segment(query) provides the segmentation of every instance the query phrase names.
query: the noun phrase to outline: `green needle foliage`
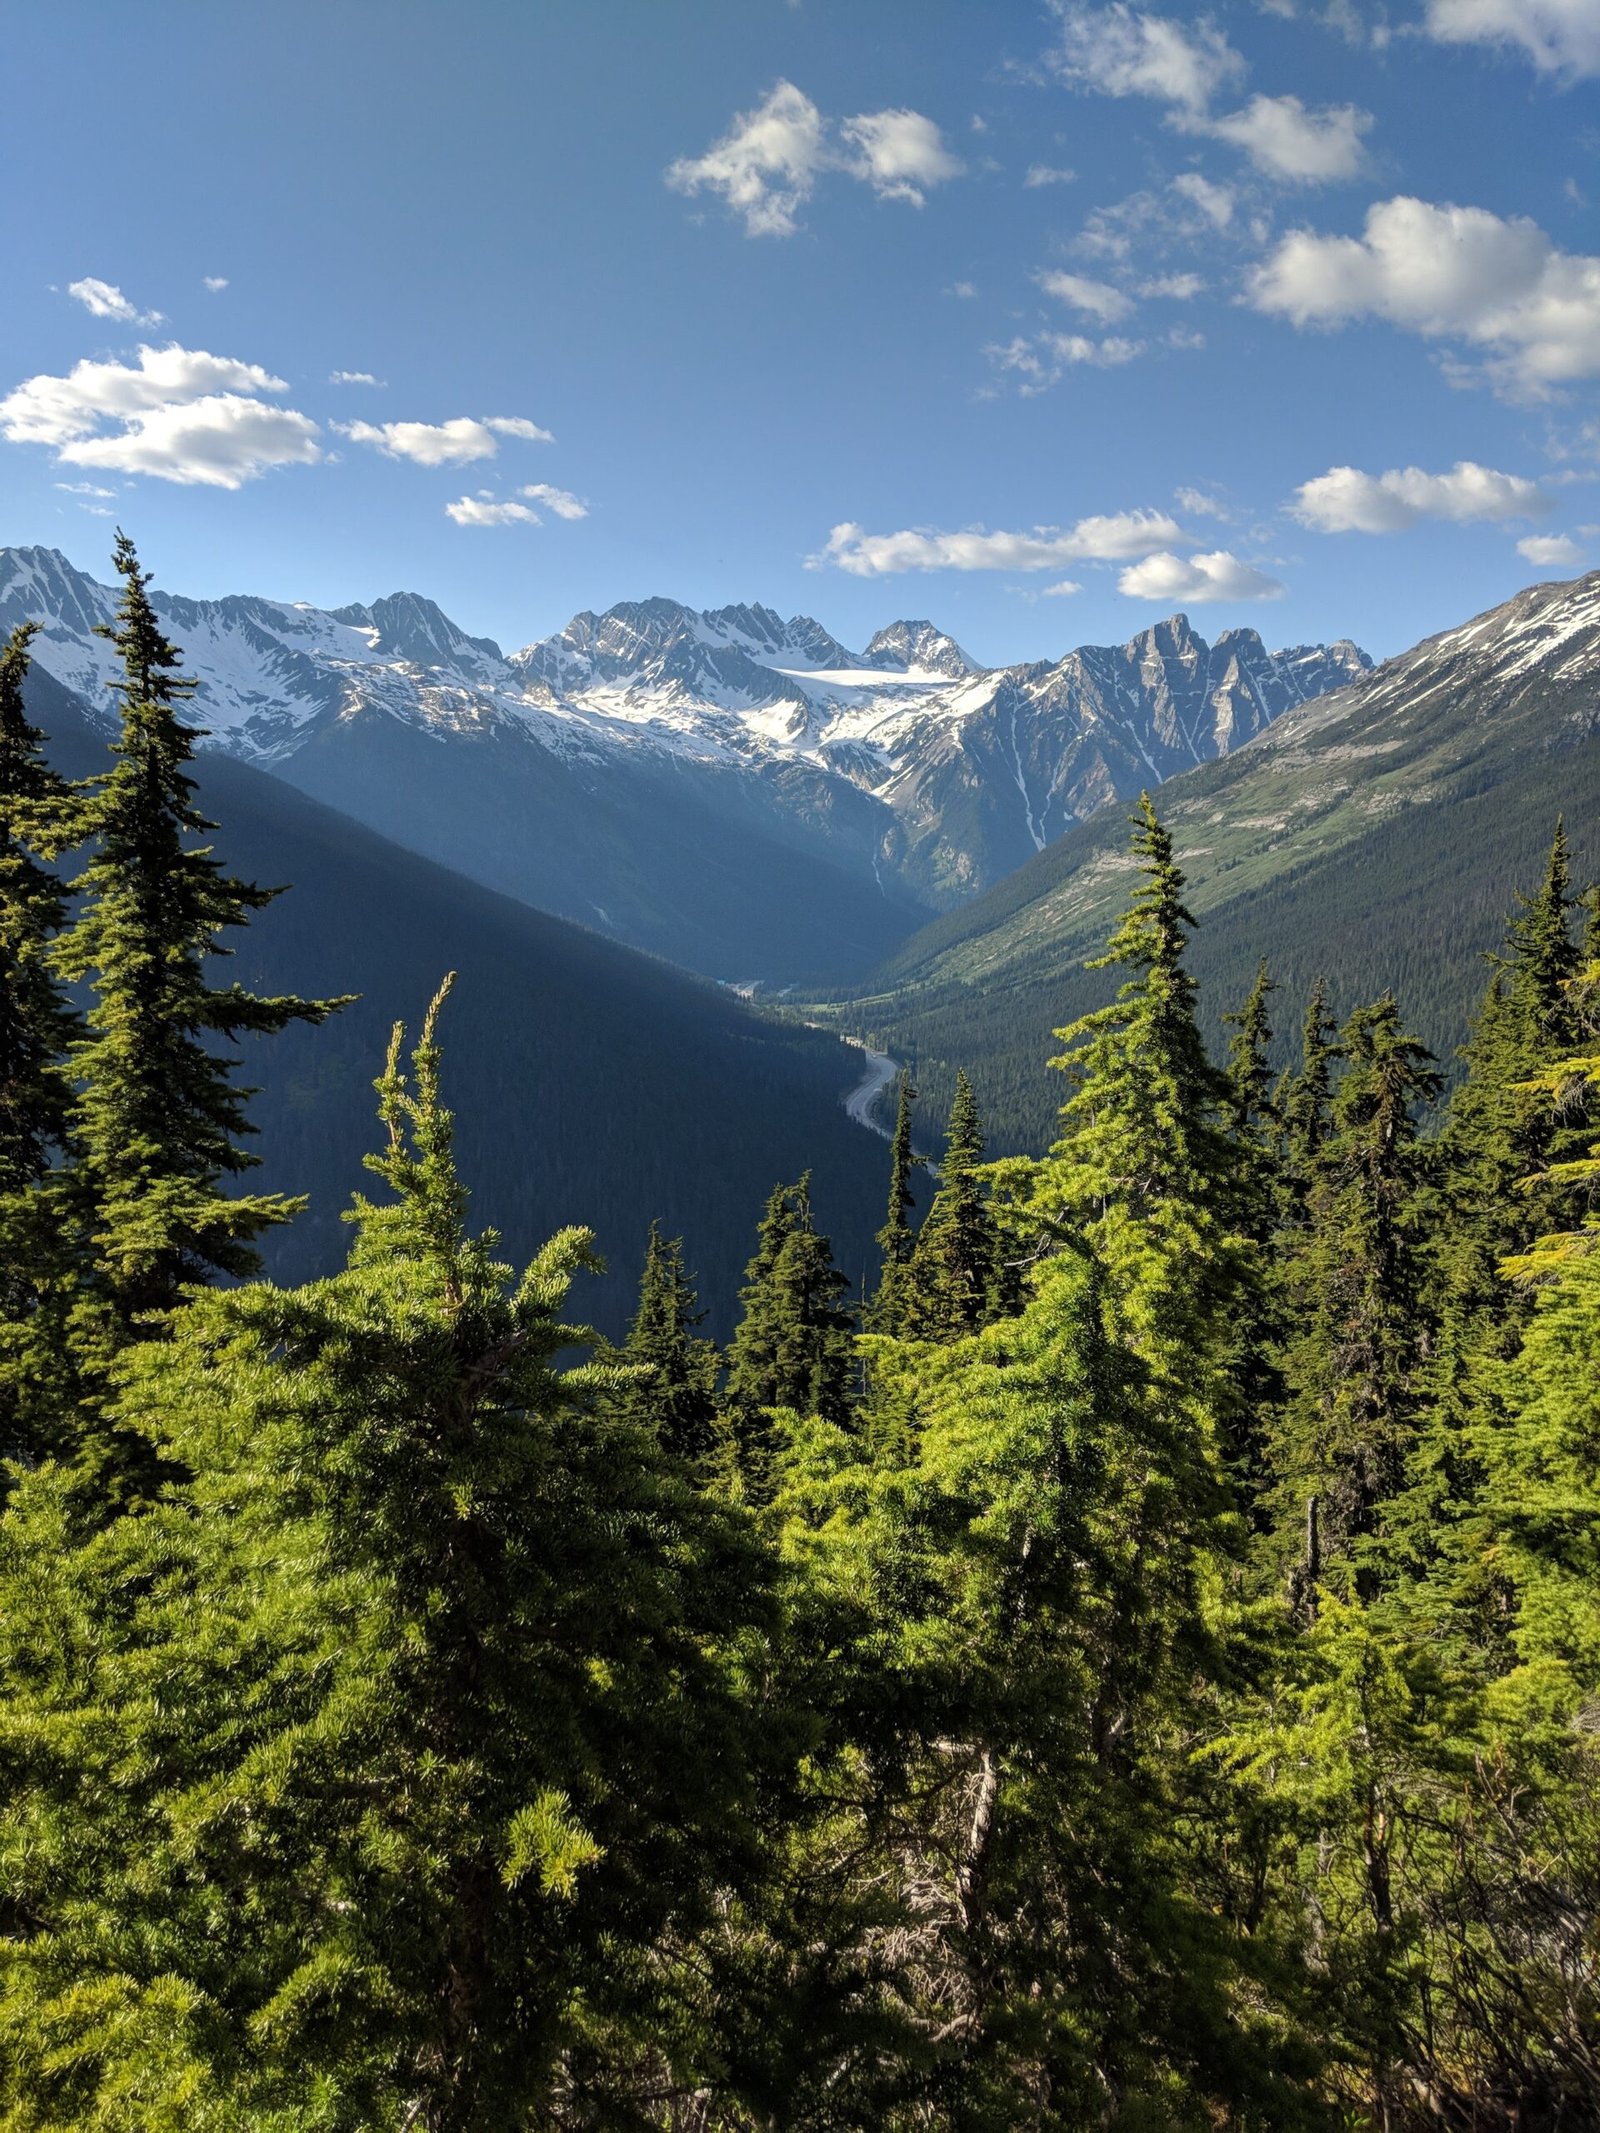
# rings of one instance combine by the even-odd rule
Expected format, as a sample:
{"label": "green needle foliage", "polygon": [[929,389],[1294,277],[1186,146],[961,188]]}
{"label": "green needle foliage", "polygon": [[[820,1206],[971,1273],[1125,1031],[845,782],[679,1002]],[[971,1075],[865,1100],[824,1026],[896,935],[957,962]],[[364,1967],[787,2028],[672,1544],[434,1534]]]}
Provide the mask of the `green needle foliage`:
{"label": "green needle foliage", "polygon": [[[680,1243],[651,1230],[634,1326],[620,1353],[566,1318],[570,1286],[597,1263],[587,1231],[564,1231],[517,1274],[470,1225],[442,1091],[437,997],[406,1069],[398,1030],[377,1086],[382,1137],[343,1271],[298,1289],[253,1279],[252,1240],[293,1202],[229,1194],[251,1158],[229,1044],[333,1005],[211,987],[206,960],[266,900],[197,846],[180,675],[124,541],[123,729],[112,771],[73,794],[52,779],[22,705],[28,632],[0,652],[0,1418],[8,1459],[0,1504],[0,2133],[1483,2133],[1600,2133],[1600,1147],[1600,898],[1575,899],[1562,831],[1495,964],[1443,1131],[1428,1134],[1441,1077],[1388,994],[1336,1024],[1319,985],[1285,1072],[1260,967],[1219,1070],[1200,1039],[1181,866],[1149,798],[1134,819],[1135,890],[1100,962],[1116,997],[1060,1032],[1068,1091],[1053,1148],[991,1166],[961,1077],[937,1195],[913,1233],[910,1081],[902,1079],[878,1295],[858,1336],[804,1177],[767,1202],[722,1390]],[[47,861],[75,840],[90,842],[77,919]],[[60,986],[91,993],[80,1028]]]}
{"label": "green needle foliage", "polygon": [[743,1313],[730,1344],[724,1402],[733,1442],[739,1483],[748,1502],[760,1504],[770,1496],[783,1415],[816,1416],[838,1425],[850,1415],[854,1321],[842,1303],[849,1281],[835,1265],[828,1239],[814,1228],[808,1175],[793,1186],[775,1188],[764,1211],[741,1299]]}
{"label": "green needle foliage", "polygon": [[43,759],[43,737],[27,718],[23,695],[35,625],[23,624],[0,646],[0,1454],[37,1458],[58,1440],[71,1399],[65,1362],[68,1322],[78,1274],[70,1216],[57,1170],[69,1152],[69,1086],[62,1065],[79,1034],[79,1023],[50,971],[50,948],[65,922],[68,897],[42,857],[56,846],[69,805],[67,788]]}
{"label": "green needle foliage", "polygon": [[965,1072],[958,1072],[938,1190],[910,1254],[905,1273],[899,1331],[912,1339],[949,1341],[978,1330],[997,1310],[1000,1271],[997,1229],[987,1209],[978,1169],[985,1146],[975,1100]]}
{"label": "green needle foliage", "polygon": [[908,1072],[902,1071],[898,1078],[896,1120],[892,1138],[888,1210],[884,1226],[877,1235],[881,1267],[879,1288],[869,1307],[865,1322],[868,1330],[891,1334],[901,1330],[907,1270],[917,1235],[910,1219],[915,1203],[911,1180],[925,1160],[914,1152],[912,1137],[912,1114],[917,1094]]}
{"label": "green needle foliage", "polygon": [[92,844],[92,856],[73,886],[81,902],[76,922],[56,944],[53,967],[69,982],[87,982],[94,996],[86,1034],[73,1048],[71,1067],[79,1088],[70,1116],[84,1191],[91,1200],[96,1287],[118,1339],[149,1314],[171,1309],[189,1284],[256,1271],[252,1241],[262,1230],[289,1219],[301,1202],[275,1195],[228,1195],[222,1187],[259,1160],[239,1145],[250,1129],[233,1062],[214,1042],[279,1031],[294,1021],[320,1022],[340,1001],[261,997],[208,982],[207,958],[230,952],[222,939],[279,893],[235,880],[197,836],[214,827],[195,811],[187,765],[199,734],[178,716],[194,685],[177,673],[181,656],[159,628],[133,544],[119,533],[114,561],[125,588],[116,624],[104,630],[122,659],[121,726],[112,770],[91,781],[74,810],[73,840]]}
{"label": "green needle foliage", "polygon": [[633,1372],[618,1396],[619,1411],[637,1426],[655,1431],[663,1448],[698,1472],[706,1472],[717,1448],[719,1357],[714,1343],[694,1332],[704,1317],[684,1264],[682,1240],[664,1240],[658,1224],[651,1225],[636,1314],[622,1354]]}
{"label": "green needle foliage", "polygon": [[[46,1472],[20,1489],[5,1561],[11,1694],[0,1744],[10,1780],[0,1833],[13,1921],[0,1972],[0,2124],[486,2128],[531,2122],[578,2069],[596,2110],[619,2067],[669,2081],[678,1987],[650,1951],[704,1923],[713,1894],[746,1874],[751,1783],[736,1645],[762,1619],[761,1572],[747,1539],[665,1461],[651,1433],[607,1415],[592,1366],[562,1369],[558,1356],[591,1337],[559,1316],[570,1281],[593,1257],[584,1232],[564,1232],[516,1277],[468,1232],[440,1090],[433,1003],[406,1081],[393,1050],[379,1089],[388,1145],[368,1161],[389,1194],[357,1205],[349,1270],[298,1292],[258,1285],[206,1294],[177,1314],[167,1341],[133,1346],[119,1365],[119,1419],[154,1436],[191,1479],[60,1561],[61,1483]],[[105,1619],[97,1635],[36,1642],[44,1612]]]}

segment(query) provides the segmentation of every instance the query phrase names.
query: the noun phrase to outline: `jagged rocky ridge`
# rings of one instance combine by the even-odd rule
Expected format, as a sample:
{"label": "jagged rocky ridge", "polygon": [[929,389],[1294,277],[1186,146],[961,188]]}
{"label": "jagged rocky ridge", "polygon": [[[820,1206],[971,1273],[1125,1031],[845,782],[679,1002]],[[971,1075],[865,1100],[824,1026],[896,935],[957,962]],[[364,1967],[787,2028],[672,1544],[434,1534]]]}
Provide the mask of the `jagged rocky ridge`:
{"label": "jagged rocky ridge", "polygon": [[[158,593],[157,608],[199,682],[194,711],[214,746],[274,772],[493,885],[547,900],[518,877],[515,820],[506,820],[487,854],[464,848],[436,823],[441,783],[478,776],[489,759],[503,792],[540,779],[570,808],[625,806],[628,820],[592,837],[593,863],[562,910],[648,946],[716,968],[718,944],[693,954],[640,930],[633,908],[650,895],[647,814],[685,806],[810,861],[894,906],[899,928],[978,893],[1098,809],[1237,747],[1292,709],[1365,672],[1371,661],[1351,642],[1270,651],[1253,629],[1228,630],[1208,644],[1180,613],[1118,647],[1081,647],[1059,659],[985,671],[928,620],[895,621],[853,652],[812,619],[745,604],[700,613],[663,597],[578,615],[554,636],[507,655],[491,640],[467,636],[425,597],[403,593],[329,611],[243,595],[203,601]],[[51,549],[0,549],[0,628],[30,616],[43,622],[38,661],[88,705],[106,705],[113,656],[92,629],[112,613],[117,595]],[[408,797],[405,759],[420,741],[428,745]],[[631,852],[632,877],[604,857],[620,842]]]}

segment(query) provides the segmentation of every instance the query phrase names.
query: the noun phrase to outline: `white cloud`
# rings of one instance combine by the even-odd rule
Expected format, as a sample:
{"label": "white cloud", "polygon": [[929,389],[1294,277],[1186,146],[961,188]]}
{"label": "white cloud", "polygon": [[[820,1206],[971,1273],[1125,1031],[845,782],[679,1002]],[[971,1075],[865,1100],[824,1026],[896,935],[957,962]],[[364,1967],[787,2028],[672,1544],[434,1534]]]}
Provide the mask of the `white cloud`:
{"label": "white cloud", "polygon": [[1069,597],[1079,593],[1084,589],[1079,582],[1068,579],[1064,579],[1041,589],[1041,597]]}
{"label": "white cloud", "polygon": [[748,235],[788,236],[796,231],[798,212],[811,195],[826,152],[824,121],[816,105],[790,82],[780,81],[760,107],[737,116],[730,131],[701,157],[677,159],[666,172],[667,184],[689,195],[705,189],[720,193],[729,208],[743,216]]}
{"label": "white cloud", "polygon": [[1577,77],[1600,75],[1600,11],[1593,0],[1428,0],[1426,30],[1441,42],[1505,44],[1521,48],[1539,70]]}
{"label": "white cloud", "polygon": [[1370,208],[1361,238],[1323,236],[1303,229],[1286,236],[1249,279],[1248,299],[1261,311],[1288,317],[1296,326],[1333,325],[1373,316],[1427,338],[1458,338],[1488,351],[1490,374],[1500,383],[1530,396],[1600,372],[1600,258],[1562,253],[1536,224],[1523,218],[1503,219],[1491,212],[1400,196]]}
{"label": "white cloud", "polygon": [[1371,114],[1349,105],[1309,111],[1297,96],[1257,96],[1235,113],[1216,115],[1212,103],[1225,86],[1247,73],[1246,63],[1207,16],[1189,25],[1136,9],[1121,0],[1099,10],[1080,0],[1052,0],[1062,25],[1061,44],[1050,57],[1057,71],[1077,83],[1115,97],[1141,96],[1169,105],[1168,122],[1182,132],[1221,140],[1242,150],[1263,174],[1292,183],[1324,182],[1355,176],[1363,165],[1362,139],[1372,124]]}
{"label": "white cloud", "polygon": [[320,457],[317,424],[297,411],[234,395],[212,395],[159,407],[132,419],[120,433],[76,440],[61,447],[57,456],[64,463],[131,474],[145,474],[183,485],[204,485],[233,489],[277,465],[315,463]]}
{"label": "white cloud", "polygon": [[1052,0],[1061,25],[1060,44],[1049,57],[1055,69],[1070,80],[1113,97],[1145,96],[1197,112],[1204,110],[1222,85],[1246,72],[1244,60],[1208,19],[1190,26],[1138,10],[1120,0],[1100,10],[1084,4],[1082,0]]}
{"label": "white cloud", "polygon": [[1278,598],[1285,590],[1281,583],[1224,549],[1184,558],[1169,552],[1156,553],[1122,571],[1118,580],[1119,591],[1126,597],[1163,603],[1180,599],[1193,604]]}
{"label": "white cloud", "polygon": [[1023,181],[1024,189],[1036,189],[1058,184],[1068,184],[1076,181],[1076,172],[1069,168],[1036,163],[1029,167]]}
{"label": "white cloud", "polygon": [[163,323],[163,315],[157,311],[143,312],[128,299],[118,287],[96,277],[88,277],[68,284],[68,293],[86,307],[92,315],[121,322],[153,325]]}
{"label": "white cloud", "polygon": [[520,495],[544,505],[558,517],[568,520],[577,520],[588,516],[587,506],[571,492],[545,484],[532,484],[521,487]]}
{"label": "white cloud", "polygon": [[939,127],[924,115],[904,108],[846,118],[839,129],[842,137],[856,153],[842,164],[852,175],[868,183],[880,198],[901,200],[920,207],[925,203],[926,189],[961,174],[966,166],[944,147]]}
{"label": "white cloud", "polygon": [[222,276],[204,276],[202,280],[202,286],[211,293],[219,293],[229,287],[229,278]]}
{"label": "white cloud", "polygon": [[949,287],[945,293],[958,299],[969,300],[975,299],[977,294],[976,286],[971,281],[958,281]]}
{"label": "white cloud", "polygon": [[1202,293],[1206,287],[1204,279],[1196,273],[1180,273],[1153,278],[1139,285],[1139,294],[1144,297],[1182,301],[1188,301]]}
{"label": "white cloud", "polygon": [[1195,207],[1218,231],[1228,228],[1232,221],[1236,196],[1230,187],[1213,183],[1197,172],[1182,173],[1171,181],[1170,189]]}
{"label": "white cloud", "polygon": [[354,442],[372,445],[386,455],[429,467],[465,464],[497,456],[500,435],[541,442],[553,441],[550,433],[525,418],[479,418],[456,417],[435,425],[411,420],[378,424],[361,421],[335,426]]}
{"label": "white cloud", "polygon": [[57,482],[53,486],[57,489],[66,493],[103,500],[107,500],[115,497],[116,491],[88,482]]}
{"label": "white cloud", "polygon": [[1037,527],[1027,531],[985,531],[981,527],[946,533],[923,527],[874,536],[850,521],[833,527],[824,551],[807,559],[807,568],[837,567],[854,576],[869,578],[933,570],[1033,572],[1080,560],[1119,560],[1142,555],[1184,536],[1168,514],[1146,510],[1083,518],[1070,528]]}
{"label": "white cloud", "polygon": [[337,385],[351,385],[381,388],[386,383],[370,372],[339,369],[330,373],[328,382]]}
{"label": "white cloud", "polygon": [[1024,396],[1042,392],[1059,381],[1068,368],[1085,366],[1114,369],[1134,360],[1145,351],[1145,342],[1120,336],[1093,337],[1076,334],[1044,333],[1032,339],[1017,336],[1010,343],[989,345],[984,352],[999,370],[1020,376]]}
{"label": "white cloud", "polygon": [[64,376],[42,374],[24,381],[0,401],[0,435],[13,442],[41,443],[55,449],[60,464],[150,475],[177,483],[233,488],[276,465],[315,462],[320,456],[317,424],[295,410],[269,404],[258,395],[286,392],[287,385],[260,366],[173,345],[163,350],[141,347],[137,365],[83,360]]}
{"label": "white cloud", "polygon": [[1299,487],[1289,507],[1293,516],[1305,525],[1324,532],[1383,533],[1407,529],[1425,518],[1455,523],[1496,522],[1535,515],[1547,507],[1547,500],[1535,481],[1494,470],[1471,461],[1461,461],[1449,472],[1434,475],[1414,466],[1374,476],[1350,466],[1338,466]]}
{"label": "white cloud", "polygon": [[1582,560],[1583,552],[1568,535],[1528,536],[1517,543],[1518,553],[1537,567],[1565,567],[1578,565]]}
{"label": "white cloud", "polygon": [[1116,323],[1130,314],[1135,307],[1127,295],[1108,283],[1056,270],[1040,272],[1035,279],[1046,294],[1106,324]]}
{"label": "white cloud", "polygon": [[1360,172],[1365,162],[1363,141],[1373,122],[1370,114],[1351,104],[1309,111],[1296,95],[1271,97],[1258,94],[1241,110],[1224,116],[1183,121],[1183,130],[1205,134],[1242,149],[1259,170],[1272,177],[1294,183],[1319,183],[1351,178]]}
{"label": "white cloud", "polygon": [[93,432],[104,418],[130,419],[156,407],[213,392],[278,393],[288,390],[285,382],[258,366],[173,345],[161,350],[141,346],[137,367],[113,361],[82,360],[65,376],[42,374],[27,380],[0,401],[0,430],[10,440],[60,445]]}
{"label": "white cloud", "polygon": [[1182,485],[1174,493],[1174,501],[1193,516],[1214,518],[1225,522],[1230,520],[1232,514],[1224,503],[1206,491]]}
{"label": "white cloud", "polygon": [[878,197],[922,206],[929,188],[960,174],[965,166],[945,147],[939,127],[924,115],[904,108],[848,116],[837,128],[841,147],[830,136],[830,125],[813,101],[792,83],[781,79],[760,106],[737,115],[727,134],[700,157],[677,159],[665,172],[668,185],[688,195],[710,190],[742,218],[749,236],[790,236],[798,229],[798,217],[824,171],[839,171],[871,186]]}
{"label": "white cloud", "polygon": [[459,526],[487,527],[518,523],[541,524],[539,514],[525,505],[514,501],[496,501],[487,496],[464,497],[445,505],[445,514]]}

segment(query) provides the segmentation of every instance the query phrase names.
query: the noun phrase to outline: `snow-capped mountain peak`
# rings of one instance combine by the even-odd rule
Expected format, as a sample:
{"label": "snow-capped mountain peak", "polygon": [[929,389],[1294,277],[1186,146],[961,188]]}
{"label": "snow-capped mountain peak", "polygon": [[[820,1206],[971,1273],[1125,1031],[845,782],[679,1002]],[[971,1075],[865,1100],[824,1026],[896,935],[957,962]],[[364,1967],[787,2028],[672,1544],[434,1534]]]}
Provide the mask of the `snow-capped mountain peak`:
{"label": "snow-capped mountain peak", "polygon": [[[1229,630],[1209,645],[1179,613],[1119,646],[1080,646],[1057,659],[986,671],[928,619],[898,619],[854,652],[811,616],[784,617],[757,602],[700,611],[663,595],[578,614],[552,636],[505,656],[491,639],[469,636],[424,595],[404,592],[331,610],[244,595],[199,601],[155,591],[156,610],[198,682],[193,714],[214,747],[277,768],[331,728],[359,752],[366,732],[397,724],[437,744],[491,732],[509,744],[545,750],[579,770],[694,783],[709,804],[767,821],[783,840],[820,846],[831,861],[932,903],[950,903],[986,885],[1090,812],[1254,737],[1283,713],[1364,670],[1367,658],[1349,643],[1272,653],[1252,629]],[[39,618],[38,662],[108,718],[116,654],[93,630],[115,613],[118,596],[51,549],[0,549],[0,628]],[[408,804],[427,813],[431,769]]]}
{"label": "snow-capped mountain peak", "polygon": [[878,631],[865,648],[862,665],[902,669],[959,678],[982,671],[958,643],[927,620],[899,620]]}

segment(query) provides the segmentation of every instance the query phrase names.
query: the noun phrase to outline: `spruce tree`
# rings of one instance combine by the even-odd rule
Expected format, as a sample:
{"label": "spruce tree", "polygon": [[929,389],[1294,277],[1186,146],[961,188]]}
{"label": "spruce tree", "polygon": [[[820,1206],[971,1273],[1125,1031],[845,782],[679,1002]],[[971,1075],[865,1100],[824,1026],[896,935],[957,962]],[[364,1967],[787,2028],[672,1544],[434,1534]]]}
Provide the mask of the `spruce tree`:
{"label": "spruce tree", "polygon": [[1504,1609],[1479,1520],[1485,1478],[1472,1446],[1499,1411],[1502,1366],[1515,1351],[1532,1310],[1532,1290],[1502,1277],[1502,1263],[1564,1218],[1571,1189],[1554,1175],[1585,1138],[1587,1110],[1581,1077],[1547,1077],[1580,1036],[1575,976],[1580,952],[1571,935],[1570,867],[1564,827],[1558,820],[1542,883],[1532,896],[1522,896],[1461,1055],[1467,1071],[1450,1104],[1440,1142],[1441,1202],[1433,1212],[1430,1279],[1440,1323],[1426,1374],[1426,1410],[1404,1501],[1392,1518],[1415,1575],[1429,1575],[1457,1630],[1473,1642],[1500,1643]]}
{"label": "spruce tree", "polygon": [[1226,1377],[1227,1322],[1246,1272],[1247,1244],[1235,1226],[1237,1159],[1224,1127],[1229,1085],[1208,1059],[1195,1015],[1196,987],[1184,957],[1193,918],[1183,902],[1184,881],[1168,834],[1146,793],[1133,820],[1132,852],[1143,877],[1103,956],[1089,967],[1126,971],[1117,999],[1056,1033],[1066,1049],[1053,1063],[1065,1073],[1072,1089],[1062,1110],[1060,1139],[1029,1173],[1024,1217],[1033,1224],[1039,1252],[1086,1245],[1106,1268],[1105,1303],[1114,1332],[1140,1357],[1159,1398],[1186,1412],[1196,1433],[1193,1449],[1202,1460],[1221,1452],[1238,1403]]}
{"label": "spruce tree", "polygon": [[64,923],[68,898],[57,876],[41,863],[67,813],[67,787],[44,760],[42,734],[28,720],[23,694],[36,625],[27,623],[14,630],[0,649],[0,1198],[21,1192],[43,1179],[65,1142],[68,1092],[59,1068],[77,1032],[76,1018],[53,980],[47,948]]}
{"label": "spruce tree", "polygon": [[653,1438],[610,1411],[603,1372],[562,1362],[594,1337],[561,1316],[571,1280],[595,1260],[586,1232],[558,1235],[519,1276],[496,1261],[494,1237],[470,1235],[439,1082],[434,1003],[406,1078],[395,1045],[379,1088],[388,1144],[369,1161],[385,1191],[357,1202],[350,1265],[334,1278],[286,1292],[260,1282],[200,1292],[118,1362],[118,1422],[155,1438],[177,1480],[157,1504],[72,1544],[68,1474],[53,1465],[23,1478],[0,1537],[0,2123],[15,2127],[438,2133],[562,2123],[561,2097],[579,2096],[593,2124],[638,2124],[650,2093],[721,2077],[686,2017],[719,1905],[736,1906],[751,1880],[754,1767],[768,1751],[746,1702],[740,1639],[759,1649],[777,1627],[747,1523],[697,1493]]}
{"label": "spruce tree", "polygon": [[886,1220],[876,1237],[880,1258],[880,1284],[865,1316],[868,1331],[893,1335],[900,1330],[904,1304],[905,1273],[917,1236],[909,1218],[915,1204],[911,1178],[924,1161],[915,1153],[912,1141],[912,1110],[917,1094],[908,1071],[900,1071],[895,1125],[891,1143],[890,1180]]}
{"label": "spruce tree", "polygon": [[233,1061],[214,1041],[280,1031],[294,1021],[318,1022],[343,1001],[261,997],[207,981],[207,957],[231,953],[221,939],[280,893],[238,881],[196,837],[213,827],[196,809],[189,765],[199,733],[178,715],[195,682],[178,674],[181,656],[158,625],[133,544],[119,532],[114,558],[124,589],[115,624],[99,626],[121,655],[121,726],[113,769],[90,781],[76,810],[75,838],[92,842],[93,856],[74,886],[82,900],[79,918],[55,946],[54,968],[70,982],[87,981],[94,995],[86,1036],[73,1047],[71,1068],[79,1087],[70,1122],[92,1211],[94,1272],[114,1342],[151,1313],[171,1309],[189,1284],[255,1271],[254,1238],[292,1215],[303,1202],[279,1195],[228,1195],[222,1187],[260,1160],[239,1145],[250,1128]]}
{"label": "spruce tree", "polygon": [[1327,1004],[1327,983],[1318,977],[1306,1006],[1306,1020],[1301,1027],[1300,1070],[1286,1078],[1278,1091],[1278,1110],[1284,1124],[1284,1164],[1291,1203],[1285,1210],[1293,1220],[1333,1126],[1333,1062],[1339,1058],[1338,1027]]}
{"label": "spruce tree", "polygon": [[716,1447],[718,1354],[714,1343],[694,1331],[705,1319],[685,1267],[681,1240],[663,1239],[658,1221],[651,1224],[636,1313],[622,1355],[633,1372],[618,1397],[619,1412],[636,1425],[652,1430],[666,1452],[703,1472]]}
{"label": "spruce tree", "polygon": [[67,898],[58,878],[41,860],[58,845],[68,810],[68,789],[43,758],[43,736],[28,720],[23,694],[36,625],[23,624],[0,647],[0,1456],[37,1457],[56,1443],[71,1396],[64,1338],[76,1297],[79,1269],[62,1164],[67,1153],[69,1088],[62,1067],[80,1026],[50,970],[49,949],[65,921]]}
{"label": "spruce tree", "polygon": [[829,1240],[813,1226],[809,1172],[793,1187],[774,1187],[760,1223],[757,1248],[740,1294],[743,1312],[730,1346],[724,1404],[743,1491],[749,1501],[760,1504],[770,1494],[777,1441],[774,1411],[787,1411],[841,1425],[849,1419],[854,1320],[841,1303],[849,1282],[834,1264]]}
{"label": "spruce tree", "polygon": [[995,1226],[986,1206],[977,1170],[985,1147],[975,1099],[965,1072],[958,1069],[938,1190],[916,1240],[906,1272],[900,1330],[909,1339],[952,1341],[978,1330],[994,1314],[998,1252]]}
{"label": "spruce tree", "polygon": [[1377,1525],[1379,1509],[1397,1492],[1416,1419],[1426,1318],[1419,1220],[1425,1158],[1418,1145],[1419,1115],[1442,1087],[1430,1053],[1405,1032],[1392,994],[1353,1012],[1339,1039],[1346,1066],[1334,1095],[1330,1136],[1318,1154],[1303,1245],[1289,1276],[1288,1306],[1301,1329],[1286,1358],[1291,1400],[1270,1453],[1280,1553],[1299,1549],[1303,1532],[1316,1532],[1304,1569],[1312,1581],[1324,1566],[1348,1558]]}

